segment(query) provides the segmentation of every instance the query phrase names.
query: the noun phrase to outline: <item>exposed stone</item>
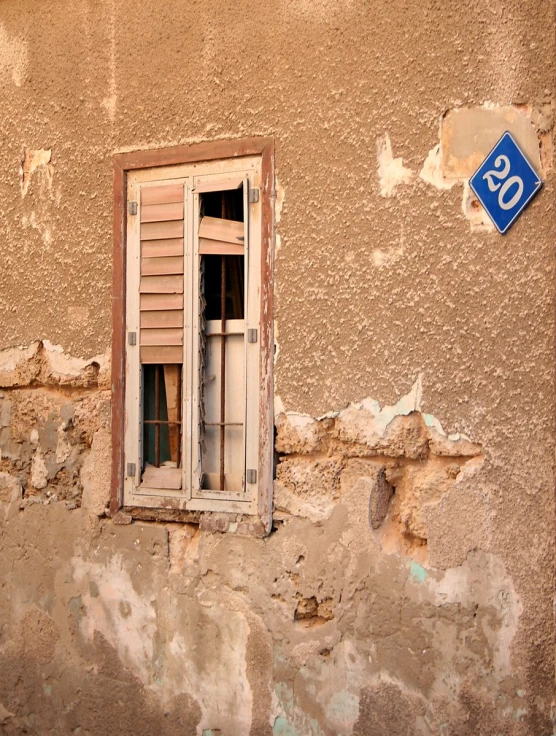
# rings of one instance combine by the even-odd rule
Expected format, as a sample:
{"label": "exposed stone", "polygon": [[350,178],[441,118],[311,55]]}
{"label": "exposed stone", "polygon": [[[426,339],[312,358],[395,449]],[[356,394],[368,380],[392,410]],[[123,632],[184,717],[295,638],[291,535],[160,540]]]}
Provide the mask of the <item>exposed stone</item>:
{"label": "exposed stone", "polygon": [[387,482],[384,468],[377,475],[377,476],[370,494],[369,505],[369,510],[371,525],[373,529],[379,528],[384,521],[389,511],[391,500],[394,494],[394,488]]}
{"label": "exposed stone", "polygon": [[325,439],[327,431],[333,424],[333,419],[319,421],[305,415],[280,413],[276,418],[275,422],[277,433],[275,445],[277,451],[286,454],[304,454],[322,452],[325,447]]}
{"label": "exposed stone", "polygon": [[325,518],[330,515],[335,501],[338,497],[340,490],[339,478],[343,465],[342,459],[336,458],[317,459],[293,458],[286,458],[281,461],[277,468],[277,479],[274,485],[275,489],[275,508],[295,515],[306,516],[315,521]]}
{"label": "exposed stone", "polygon": [[82,466],[80,476],[83,489],[82,506],[98,516],[103,516],[109,503],[110,497],[111,469],[111,437],[107,430],[100,429],[94,434],[90,450]]}
{"label": "exposed stone", "polygon": [[39,490],[46,488],[48,481],[48,472],[41,449],[37,448],[35,452],[31,463],[30,482],[31,486],[36,489]]}

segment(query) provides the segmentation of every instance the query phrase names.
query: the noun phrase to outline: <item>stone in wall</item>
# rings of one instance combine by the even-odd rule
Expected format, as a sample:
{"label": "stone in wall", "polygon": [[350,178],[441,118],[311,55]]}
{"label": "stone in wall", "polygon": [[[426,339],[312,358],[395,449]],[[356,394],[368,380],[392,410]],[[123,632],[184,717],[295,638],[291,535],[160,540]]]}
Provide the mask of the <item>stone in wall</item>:
{"label": "stone in wall", "polygon": [[11,348],[0,352],[0,469],[7,485],[16,483],[21,489],[20,507],[35,503],[64,502],[69,509],[77,508],[83,502],[98,515],[104,514],[108,499],[110,463],[110,413],[109,362],[106,356],[98,356],[87,361],[65,355],[60,347],[38,341],[27,348]]}

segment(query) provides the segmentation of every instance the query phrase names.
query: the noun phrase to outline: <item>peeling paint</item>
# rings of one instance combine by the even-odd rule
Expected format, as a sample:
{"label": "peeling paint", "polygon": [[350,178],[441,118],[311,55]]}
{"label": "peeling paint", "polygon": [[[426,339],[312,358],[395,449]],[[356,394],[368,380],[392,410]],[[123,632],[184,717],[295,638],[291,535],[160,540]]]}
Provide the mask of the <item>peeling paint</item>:
{"label": "peeling paint", "polygon": [[398,186],[410,182],[414,177],[414,172],[410,169],[404,166],[401,158],[394,158],[390,138],[388,134],[378,139],[376,143],[379,183],[381,196],[386,197],[390,197],[394,195]]}
{"label": "peeling paint", "polygon": [[26,196],[34,173],[38,170],[44,175],[44,179],[48,188],[52,188],[54,169],[51,163],[52,152],[51,149],[46,149],[30,150],[25,148],[23,152],[22,161],[20,169],[20,185],[22,199]]}
{"label": "peeling paint", "polygon": [[[343,409],[328,412],[316,418],[303,414],[285,411],[281,398],[274,408],[279,409],[276,416],[276,425],[282,428],[284,421],[294,430],[308,436],[317,431],[316,424],[327,419],[335,419],[345,427],[348,434],[352,441],[361,441],[370,444],[376,440],[384,437],[387,429],[396,417],[408,416],[411,412],[421,412],[422,396],[422,375],[419,375],[408,393],[400,398],[394,405],[381,407],[378,401],[369,397],[351,404]],[[452,443],[465,442],[471,442],[465,434],[458,433],[447,435],[440,421],[432,415],[423,413],[423,418],[427,427],[431,428],[438,439],[445,439]]]}
{"label": "peeling paint", "polygon": [[414,561],[412,561],[410,565],[410,575],[412,579],[416,582],[420,583],[424,582],[427,576],[427,573],[424,567],[423,567]]}

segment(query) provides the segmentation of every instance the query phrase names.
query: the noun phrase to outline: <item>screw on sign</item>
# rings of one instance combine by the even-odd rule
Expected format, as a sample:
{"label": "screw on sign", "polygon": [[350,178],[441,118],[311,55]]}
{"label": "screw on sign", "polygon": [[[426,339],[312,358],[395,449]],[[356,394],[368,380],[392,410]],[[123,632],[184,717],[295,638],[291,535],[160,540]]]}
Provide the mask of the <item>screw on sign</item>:
{"label": "screw on sign", "polygon": [[510,133],[506,131],[470,179],[470,186],[500,233],[504,235],[542,185],[540,177],[531,165]]}

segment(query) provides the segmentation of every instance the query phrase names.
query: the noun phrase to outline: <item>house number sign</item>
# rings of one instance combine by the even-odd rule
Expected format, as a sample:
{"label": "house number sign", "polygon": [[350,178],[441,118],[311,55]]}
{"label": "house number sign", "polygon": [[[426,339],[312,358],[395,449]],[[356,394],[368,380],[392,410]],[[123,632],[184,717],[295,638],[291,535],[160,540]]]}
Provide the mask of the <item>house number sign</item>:
{"label": "house number sign", "polygon": [[541,178],[533,168],[510,133],[506,131],[468,182],[470,186],[499,232],[504,235],[541,187]]}

